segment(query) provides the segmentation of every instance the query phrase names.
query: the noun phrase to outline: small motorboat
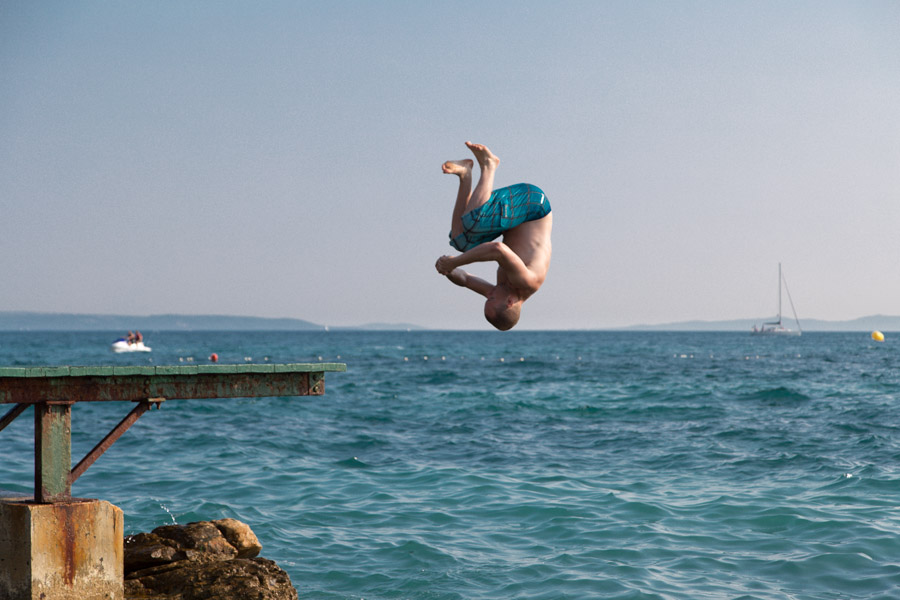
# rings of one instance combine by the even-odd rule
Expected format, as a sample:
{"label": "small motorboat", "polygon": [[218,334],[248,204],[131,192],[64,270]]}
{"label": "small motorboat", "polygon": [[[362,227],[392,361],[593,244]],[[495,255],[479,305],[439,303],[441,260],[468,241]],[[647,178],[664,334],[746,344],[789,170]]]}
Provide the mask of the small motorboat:
{"label": "small motorboat", "polygon": [[112,351],[116,353],[131,352],[149,352],[153,349],[144,345],[143,341],[129,342],[124,338],[120,338],[111,345]]}

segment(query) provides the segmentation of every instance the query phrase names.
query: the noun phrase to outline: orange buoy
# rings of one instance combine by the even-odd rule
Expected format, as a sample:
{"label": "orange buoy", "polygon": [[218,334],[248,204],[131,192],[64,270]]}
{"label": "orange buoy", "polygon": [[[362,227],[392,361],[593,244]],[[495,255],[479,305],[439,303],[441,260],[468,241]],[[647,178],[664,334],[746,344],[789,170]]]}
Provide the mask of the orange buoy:
{"label": "orange buoy", "polygon": [[209,358],[211,362],[217,362],[218,360],[218,356],[216,353],[212,353]]}

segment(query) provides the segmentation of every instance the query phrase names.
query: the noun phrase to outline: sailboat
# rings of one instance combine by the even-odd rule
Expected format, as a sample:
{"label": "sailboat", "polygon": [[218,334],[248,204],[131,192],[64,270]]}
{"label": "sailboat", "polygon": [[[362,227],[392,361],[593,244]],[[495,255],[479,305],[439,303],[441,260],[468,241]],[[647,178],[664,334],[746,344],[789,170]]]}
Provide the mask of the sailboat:
{"label": "sailboat", "polygon": [[[802,332],[799,321],[789,291],[786,280],[782,274],[781,262],[779,264],[778,303],[778,313],[776,321],[766,322],[759,326],[754,325],[751,331],[752,334],[761,335],[790,335],[799,336]],[[787,292],[789,301],[796,323],[797,329],[793,330],[784,326],[782,320],[782,286]]]}

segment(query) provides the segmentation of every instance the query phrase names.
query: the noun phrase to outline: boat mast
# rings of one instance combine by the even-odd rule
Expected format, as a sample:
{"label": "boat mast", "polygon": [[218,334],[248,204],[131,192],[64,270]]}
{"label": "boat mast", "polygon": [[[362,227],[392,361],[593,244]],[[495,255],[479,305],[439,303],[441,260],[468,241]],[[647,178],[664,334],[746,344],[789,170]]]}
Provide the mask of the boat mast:
{"label": "boat mast", "polygon": [[788,296],[791,307],[795,320],[797,326],[798,332],[802,334],[802,329],[800,325],[799,319],[793,304],[792,298],[790,294],[789,288],[787,284],[786,279],[783,279],[784,286]]}
{"label": "boat mast", "polygon": [[800,335],[802,331],[790,293],[786,280],[783,275],[781,261],[778,264],[778,307],[777,320],[773,322],[764,322],[758,330],[755,325],[752,331],[755,333],[768,333],[779,334],[784,333],[789,334],[794,333],[789,329],[783,327],[782,305],[782,285],[787,294],[795,320],[797,324],[797,330],[796,334]]}
{"label": "boat mast", "polygon": [[777,322],[780,327],[782,324],[782,280],[782,265],[779,261],[778,289],[778,315]]}

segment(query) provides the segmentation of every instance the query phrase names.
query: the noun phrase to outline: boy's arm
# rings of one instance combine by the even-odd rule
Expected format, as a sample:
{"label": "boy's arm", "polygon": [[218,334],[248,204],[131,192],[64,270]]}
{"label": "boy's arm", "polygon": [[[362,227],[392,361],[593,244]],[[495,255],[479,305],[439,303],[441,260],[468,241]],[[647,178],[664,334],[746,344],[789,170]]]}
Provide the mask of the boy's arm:
{"label": "boy's arm", "polygon": [[518,255],[517,255],[503,242],[495,241],[481,244],[455,257],[443,256],[438,260],[436,267],[442,274],[447,275],[455,268],[475,262],[483,262],[494,261],[498,263],[513,286],[520,288],[536,290],[539,286],[536,276],[530,271]]}
{"label": "boy's arm", "polygon": [[487,297],[494,286],[488,282],[464,271],[462,269],[456,268],[448,274],[446,276],[450,281],[459,286],[467,288],[483,296]]}

